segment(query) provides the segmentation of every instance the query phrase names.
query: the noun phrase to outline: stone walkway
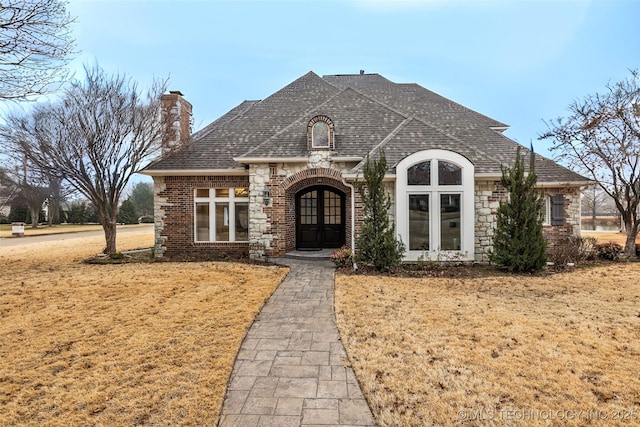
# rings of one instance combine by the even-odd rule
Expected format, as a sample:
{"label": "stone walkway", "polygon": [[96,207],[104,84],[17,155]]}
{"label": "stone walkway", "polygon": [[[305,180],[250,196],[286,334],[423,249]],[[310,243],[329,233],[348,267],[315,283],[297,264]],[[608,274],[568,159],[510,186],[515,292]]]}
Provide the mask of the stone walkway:
{"label": "stone walkway", "polygon": [[333,300],[334,267],[329,261],[308,261],[284,259],[278,261],[290,266],[292,270],[265,305],[250,329],[242,345],[234,366],[224,403],[219,426],[299,426],[330,425],[351,426],[374,425],[373,418],[349,364],[335,324]]}

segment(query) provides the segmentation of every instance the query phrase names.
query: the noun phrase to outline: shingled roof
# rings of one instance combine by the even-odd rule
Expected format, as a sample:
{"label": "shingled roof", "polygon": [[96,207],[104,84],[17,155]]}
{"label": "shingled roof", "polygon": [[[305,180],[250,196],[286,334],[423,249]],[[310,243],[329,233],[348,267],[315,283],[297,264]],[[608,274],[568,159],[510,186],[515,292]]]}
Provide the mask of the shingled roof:
{"label": "shingled roof", "polygon": [[[406,156],[420,150],[435,148],[452,150],[465,156],[474,164],[476,174],[500,175],[502,165],[512,164],[519,144],[501,134],[507,125],[476,112],[415,84],[397,84],[377,74],[337,75],[320,76],[309,72],[264,100],[244,102],[193,135],[190,143],[148,166],[145,171],[160,174],[164,171],[181,172],[212,170],[221,171],[243,168],[242,159],[299,159],[308,156],[307,131],[309,120],[319,115],[330,117],[335,126],[335,148],[331,156],[363,158],[384,148],[391,174],[395,172],[395,165]],[[536,171],[540,182],[588,183],[587,179],[540,155],[536,155]],[[353,173],[359,173],[363,163],[359,162],[353,169]],[[527,147],[521,147],[523,154],[528,155]]]}

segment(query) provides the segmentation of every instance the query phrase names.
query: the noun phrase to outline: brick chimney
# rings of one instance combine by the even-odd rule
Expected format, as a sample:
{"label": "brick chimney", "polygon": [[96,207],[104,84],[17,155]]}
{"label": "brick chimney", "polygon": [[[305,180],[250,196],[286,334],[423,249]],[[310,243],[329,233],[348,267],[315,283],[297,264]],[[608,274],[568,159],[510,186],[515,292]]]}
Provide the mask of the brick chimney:
{"label": "brick chimney", "polygon": [[183,98],[183,94],[179,91],[171,91],[167,94],[161,95],[162,111],[163,117],[165,121],[166,129],[162,142],[162,153],[163,155],[184,145],[190,141],[191,134],[192,114],[192,105]]}

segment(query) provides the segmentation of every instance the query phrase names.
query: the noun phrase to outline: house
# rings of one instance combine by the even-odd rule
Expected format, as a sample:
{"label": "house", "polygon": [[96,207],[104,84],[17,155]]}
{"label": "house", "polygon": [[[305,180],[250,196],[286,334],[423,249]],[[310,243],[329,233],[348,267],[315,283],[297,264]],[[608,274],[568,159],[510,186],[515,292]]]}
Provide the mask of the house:
{"label": "house", "polygon": [[[162,158],[149,165],[143,173],[153,176],[155,196],[156,257],[199,259],[280,256],[290,251],[353,246],[362,221],[362,203],[353,183],[360,178],[367,155],[375,159],[383,149],[389,166],[385,182],[392,201],[391,214],[399,238],[407,245],[406,260],[450,258],[488,262],[499,202],[507,197],[500,184],[501,166],[513,164],[518,144],[502,134],[509,127],[415,84],[397,84],[377,74],[335,75],[319,76],[311,71],[262,101],[245,101],[198,132],[190,135],[191,106],[178,91],[165,94],[162,99],[169,127]],[[539,186],[546,199],[545,232],[550,246],[580,230],[580,190],[589,180],[537,154],[534,159]]]}

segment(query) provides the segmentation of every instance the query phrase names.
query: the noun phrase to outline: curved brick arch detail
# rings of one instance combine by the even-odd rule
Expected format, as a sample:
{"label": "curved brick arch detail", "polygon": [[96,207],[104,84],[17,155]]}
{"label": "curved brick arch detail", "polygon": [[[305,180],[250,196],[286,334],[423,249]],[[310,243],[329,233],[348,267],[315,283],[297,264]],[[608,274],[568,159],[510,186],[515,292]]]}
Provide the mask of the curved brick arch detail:
{"label": "curved brick arch detail", "polygon": [[285,197],[284,210],[284,222],[280,231],[284,234],[285,252],[293,251],[296,247],[296,225],[295,196],[306,188],[318,185],[323,185],[331,187],[342,192],[345,196],[345,239],[347,245],[351,240],[351,225],[352,221],[351,212],[351,205],[352,201],[351,188],[345,184],[341,173],[337,170],[329,168],[316,168],[301,171],[285,179],[280,185]]}
{"label": "curved brick arch detail", "polygon": [[316,168],[312,169],[308,169],[300,171],[285,179],[280,185],[285,191],[289,191],[290,187],[297,184],[302,181],[309,179],[317,179],[328,178],[337,181],[335,184],[339,184],[348,189],[348,187],[344,185],[344,181],[340,171],[330,168]]}

